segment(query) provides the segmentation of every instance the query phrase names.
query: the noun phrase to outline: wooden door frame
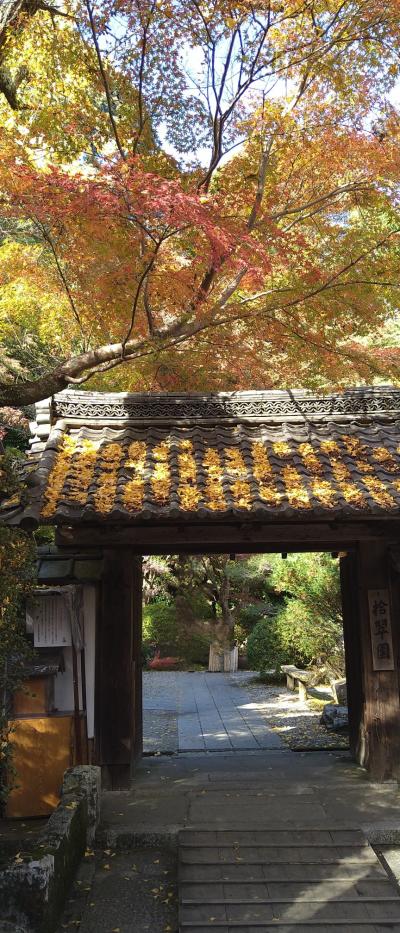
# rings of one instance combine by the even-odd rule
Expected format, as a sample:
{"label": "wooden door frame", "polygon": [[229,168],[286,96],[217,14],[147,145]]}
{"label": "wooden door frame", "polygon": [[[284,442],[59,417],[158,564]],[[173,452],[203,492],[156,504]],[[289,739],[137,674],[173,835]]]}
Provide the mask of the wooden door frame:
{"label": "wooden door frame", "polygon": [[[377,781],[400,776],[400,729],[395,727],[400,721],[399,656],[400,576],[389,569],[389,552],[394,539],[365,534],[361,540],[355,540],[347,533],[346,556],[341,558],[341,586],[348,695],[351,751]],[[117,625],[116,618],[107,626],[104,615],[112,601],[102,598],[99,622],[96,670],[96,746],[108,786],[117,787],[129,782],[135,762],[142,754],[142,672],[141,627],[142,592],[141,560],[136,539],[133,547],[128,547],[125,538],[118,535],[111,546],[104,550],[115,568],[122,563],[130,595],[129,599],[122,600],[125,616],[123,626],[125,647],[113,654],[113,624]],[[212,547],[207,539],[201,547],[199,541],[182,541],[179,535],[170,537],[169,545],[163,533],[161,542],[154,533],[152,548],[147,545],[145,553],[224,553],[233,551],[255,553],[287,551],[342,551],[345,537],[331,531],[330,540],[318,541],[313,530],[312,535],[290,535],[289,529],[273,544],[269,533],[264,541],[242,538],[236,528],[236,534],[222,540],[221,533]],[[372,662],[368,607],[368,588],[389,588],[392,607],[393,631],[396,664],[393,672],[374,672]],[[107,665],[129,656],[131,663],[130,669],[123,663],[124,677],[120,684],[121,691],[130,710],[130,719],[124,713],[114,691],[115,712],[112,736],[109,716],[107,729],[104,723],[105,703],[110,702],[110,677],[106,670]],[[111,652],[106,647],[103,634],[107,631]],[[125,727],[130,722],[129,738]],[[110,743],[105,737],[108,728]]]}

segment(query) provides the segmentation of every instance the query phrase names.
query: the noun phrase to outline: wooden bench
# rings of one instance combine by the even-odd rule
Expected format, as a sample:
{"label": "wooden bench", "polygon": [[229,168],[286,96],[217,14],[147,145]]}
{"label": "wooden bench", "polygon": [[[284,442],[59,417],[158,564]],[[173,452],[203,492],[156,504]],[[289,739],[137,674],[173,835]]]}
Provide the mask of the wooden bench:
{"label": "wooden bench", "polygon": [[281,671],[286,675],[287,687],[291,690],[295,691],[298,687],[299,696],[303,700],[307,699],[307,685],[310,681],[312,676],[311,672],[299,669],[292,665],[281,665]]}

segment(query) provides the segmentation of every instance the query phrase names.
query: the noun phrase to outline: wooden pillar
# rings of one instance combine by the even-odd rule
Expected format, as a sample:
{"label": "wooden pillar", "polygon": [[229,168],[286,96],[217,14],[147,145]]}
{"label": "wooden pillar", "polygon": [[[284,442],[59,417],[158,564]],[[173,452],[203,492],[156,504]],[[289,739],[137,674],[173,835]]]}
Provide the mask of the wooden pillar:
{"label": "wooden pillar", "polygon": [[[363,691],[364,696],[358,746],[358,761],[367,768],[374,779],[380,781],[400,777],[400,706],[398,637],[399,597],[389,565],[389,553],[385,540],[360,544],[358,555],[358,584]],[[371,607],[368,595],[372,590],[382,590],[387,592],[392,632],[394,664],[394,670],[374,670],[374,666],[371,635]]]}
{"label": "wooden pillar", "polygon": [[142,561],[139,557],[134,559],[134,602],[133,609],[134,619],[133,642],[133,665],[134,687],[134,732],[133,759],[134,763],[141,758],[143,751],[143,710],[142,687],[142,605],[143,601],[142,590],[143,579],[142,578]]}
{"label": "wooden pillar", "polygon": [[104,785],[114,788],[128,785],[131,776],[134,757],[141,744],[140,734],[136,735],[135,724],[142,715],[141,704],[141,669],[137,654],[140,645],[141,589],[140,560],[127,550],[110,550],[104,550],[104,565],[100,608],[98,624],[96,678],[96,743],[98,759],[102,767]]}
{"label": "wooden pillar", "polygon": [[363,692],[360,641],[359,612],[357,584],[357,555],[353,550],[340,559],[340,574],[345,655],[347,691],[347,695],[349,719],[349,738],[351,751],[356,758],[358,746],[361,720],[363,708]]}

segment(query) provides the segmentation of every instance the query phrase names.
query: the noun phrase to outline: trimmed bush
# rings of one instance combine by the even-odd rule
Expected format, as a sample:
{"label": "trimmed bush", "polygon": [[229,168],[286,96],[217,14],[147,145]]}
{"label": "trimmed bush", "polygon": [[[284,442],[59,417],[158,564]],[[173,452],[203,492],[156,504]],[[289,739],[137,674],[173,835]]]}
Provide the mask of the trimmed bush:
{"label": "trimmed bush", "polygon": [[284,658],[276,616],[271,616],[262,620],[256,624],[248,638],[247,645],[247,655],[249,668],[262,672],[269,670],[277,670],[282,663],[284,663]]}
{"label": "trimmed bush", "polygon": [[161,653],[165,654],[167,649],[169,654],[171,653],[175,654],[178,641],[178,630],[175,606],[164,601],[159,601],[144,606],[143,611],[143,644],[146,651],[146,646],[154,646],[160,649]]}

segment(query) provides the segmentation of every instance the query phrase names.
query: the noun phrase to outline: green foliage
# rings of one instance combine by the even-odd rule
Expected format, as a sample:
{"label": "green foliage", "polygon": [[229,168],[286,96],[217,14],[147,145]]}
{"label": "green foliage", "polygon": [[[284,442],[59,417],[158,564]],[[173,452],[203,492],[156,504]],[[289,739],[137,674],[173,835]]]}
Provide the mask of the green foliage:
{"label": "green foliage", "polygon": [[159,649],[162,656],[175,656],[180,658],[188,664],[206,664],[208,659],[209,645],[209,638],[199,633],[185,630],[179,623],[175,604],[160,600],[144,606],[143,613],[143,653],[146,660],[153,656],[155,648]]}
{"label": "green foliage", "polygon": [[12,447],[7,447],[2,453],[0,457],[0,499],[11,496],[19,490],[20,486],[20,482],[16,466],[22,455],[21,451]]}
{"label": "green foliage", "polygon": [[171,591],[175,582],[171,567],[169,558],[160,556],[150,555],[145,558],[143,562],[143,599],[145,604],[156,601],[167,602],[171,602]]}
{"label": "green foliage", "polygon": [[306,604],[299,599],[287,599],[286,604],[277,617],[277,627],[282,653],[287,660],[298,665],[329,664],[334,668],[342,669],[343,647],[343,636],[341,624],[321,612],[318,618],[310,612]]}
{"label": "green foliage", "polygon": [[168,646],[176,647],[178,640],[178,632],[176,615],[176,611],[174,605],[161,600],[144,606],[143,611],[143,642],[146,644],[153,644],[161,648]]}
{"label": "green foliage", "polygon": [[255,603],[248,603],[240,607],[238,614],[238,623],[247,633],[251,632],[255,624],[276,613],[277,609],[282,602],[282,598],[272,594]]}
{"label": "green foliage", "polygon": [[342,672],[344,663],[340,588],[338,563],[325,553],[311,554],[291,554],[285,561],[276,555],[270,555],[271,573],[270,582],[283,599],[273,614],[256,625],[248,640],[248,655],[250,665],[261,671],[276,668],[283,663],[294,663],[298,665],[329,664],[335,671]]}
{"label": "green foliage", "polygon": [[24,611],[25,599],[32,589],[34,578],[35,562],[35,552],[34,543],[24,532],[0,526],[0,747],[0,808],[5,802],[9,788],[11,753],[9,727],[8,723],[12,694],[21,682],[22,668],[30,654],[30,647],[26,639]]}
{"label": "green foliage", "polygon": [[277,617],[275,615],[261,621],[256,624],[248,638],[247,647],[248,662],[250,668],[262,672],[269,670],[277,670],[284,661],[284,655],[280,639],[277,623]]}
{"label": "green foliage", "polygon": [[203,666],[208,664],[210,641],[207,637],[197,633],[189,633],[185,632],[179,642],[179,654],[188,665]]}
{"label": "green foliage", "polygon": [[156,558],[146,569],[151,602],[144,609],[144,630],[145,650],[151,645],[159,647],[163,655],[173,654],[193,663],[206,663],[209,645],[214,638],[224,613],[233,624],[234,639],[241,645],[247,643],[249,666],[260,671],[276,669],[284,662],[301,665],[328,664],[339,672],[343,667],[343,644],[338,563],[327,554],[293,554],[285,561],[278,555],[239,556],[234,562],[225,555],[216,556]]}
{"label": "green foliage", "polygon": [[287,594],[301,601],[316,621],[329,619],[341,624],[341,602],[339,572],[339,563],[326,553],[300,553],[298,554],[289,554],[286,560],[282,560],[279,555],[270,555],[269,559],[271,567],[271,583],[277,592]]}

